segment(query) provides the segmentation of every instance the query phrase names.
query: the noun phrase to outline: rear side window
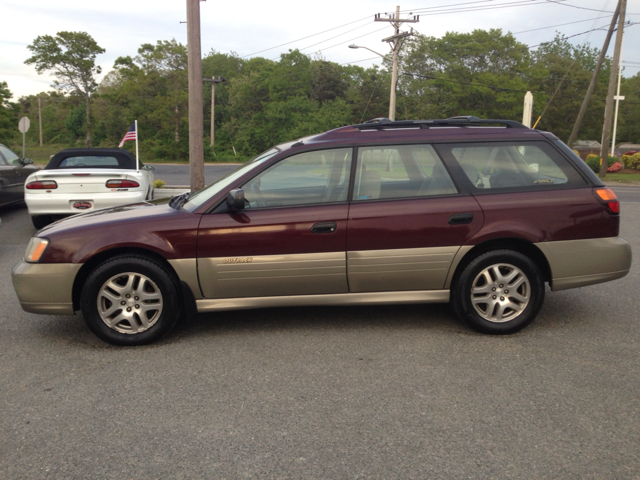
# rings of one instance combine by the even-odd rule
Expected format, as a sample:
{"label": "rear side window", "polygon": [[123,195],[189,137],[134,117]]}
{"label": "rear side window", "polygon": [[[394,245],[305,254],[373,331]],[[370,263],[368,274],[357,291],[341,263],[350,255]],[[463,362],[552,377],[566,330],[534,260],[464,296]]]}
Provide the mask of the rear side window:
{"label": "rear side window", "polygon": [[584,186],[585,182],[575,170],[554,150],[546,144],[541,142],[529,143],[493,143],[475,144],[442,145],[438,148],[447,149],[449,154],[455,159],[470,182],[478,189],[488,190],[511,189],[520,189],[533,190],[545,188],[562,188],[568,186]]}
{"label": "rear side window", "polygon": [[353,197],[354,201],[419,197],[452,194],[458,193],[442,162],[431,145],[395,145],[390,146],[362,147],[358,149],[358,162]]}
{"label": "rear side window", "polygon": [[119,163],[115,157],[107,156],[77,156],[75,157],[67,157],[61,161],[58,168],[99,168],[112,167],[119,168]]}

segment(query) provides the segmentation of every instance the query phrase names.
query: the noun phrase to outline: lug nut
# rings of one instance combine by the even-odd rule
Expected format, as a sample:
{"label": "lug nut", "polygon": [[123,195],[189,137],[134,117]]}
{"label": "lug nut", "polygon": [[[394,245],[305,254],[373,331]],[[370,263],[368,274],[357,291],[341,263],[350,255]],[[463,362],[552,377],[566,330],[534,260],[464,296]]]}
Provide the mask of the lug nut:
{"label": "lug nut", "polygon": [[500,300],[503,301],[505,300],[505,297],[500,297]]}
{"label": "lug nut", "polygon": [[507,290],[506,289],[504,293],[507,294],[510,292]]}
{"label": "lug nut", "polygon": [[131,312],[132,311],[131,307],[128,307],[127,310],[127,312]]}
{"label": "lug nut", "polygon": [[499,288],[503,288],[503,284],[501,284],[500,283]]}
{"label": "lug nut", "polygon": [[493,289],[492,287],[492,291],[496,291],[496,290],[495,286]]}
{"label": "lug nut", "polygon": [[139,298],[140,297],[136,296],[134,297],[137,302],[139,299]]}
{"label": "lug nut", "polygon": [[125,301],[121,301],[121,305],[126,305],[126,302]]}
{"label": "lug nut", "polygon": [[137,303],[135,306],[136,309],[139,309],[140,307]]}
{"label": "lug nut", "polygon": [[132,296],[130,294],[126,294],[126,298],[130,298]]}
{"label": "lug nut", "polygon": [[491,297],[495,300],[497,297],[498,296],[494,295]]}

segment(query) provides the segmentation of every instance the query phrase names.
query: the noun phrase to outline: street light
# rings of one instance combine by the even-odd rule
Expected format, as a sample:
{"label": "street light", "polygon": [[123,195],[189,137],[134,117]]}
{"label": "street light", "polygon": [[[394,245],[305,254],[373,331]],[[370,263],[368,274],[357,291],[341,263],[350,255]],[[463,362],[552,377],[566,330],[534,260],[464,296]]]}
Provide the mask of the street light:
{"label": "street light", "polygon": [[397,48],[398,47],[394,46],[394,54],[391,58],[389,55],[383,55],[367,47],[366,47],[353,44],[348,47],[354,49],[362,48],[370,51],[378,55],[384,59],[392,61],[392,76],[390,92],[389,119],[393,121],[395,120],[396,92],[397,76]]}

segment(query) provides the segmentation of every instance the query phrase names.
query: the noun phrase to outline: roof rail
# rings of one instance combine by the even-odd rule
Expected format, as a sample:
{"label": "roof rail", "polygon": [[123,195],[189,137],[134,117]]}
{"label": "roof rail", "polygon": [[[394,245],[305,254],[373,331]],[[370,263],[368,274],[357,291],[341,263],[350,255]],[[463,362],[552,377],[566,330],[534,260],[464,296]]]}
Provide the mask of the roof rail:
{"label": "roof rail", "polygon": [[361,124],[352,125],[352,127],[360,130],[377,129],[406,128],[416,127],[421,128],[426,128],[444,126],[481,126],[500,125],[509,128],[527,129],[529,128],[517,121],[498,119],[481,119],[475,116],[458,116],[450,118],[437,120],[414,120],[392,121],[387,118],[378,118],[367,121]]}

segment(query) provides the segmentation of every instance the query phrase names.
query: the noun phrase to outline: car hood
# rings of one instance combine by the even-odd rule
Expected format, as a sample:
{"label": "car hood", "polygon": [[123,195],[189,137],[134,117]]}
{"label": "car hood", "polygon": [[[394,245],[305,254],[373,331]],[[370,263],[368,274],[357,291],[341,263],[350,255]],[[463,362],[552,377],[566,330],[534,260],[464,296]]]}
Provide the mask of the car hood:
{"label": "car hood", "polygon": [[184,258],[194,258],[196,254],[196,244],[198,228],[201,216],[182,209],[176,210],[165,203],[144,202],[125,206],[110,208],[74,216],[57,222],[39,231],[36,235],[50,240],[50,244],[43,256],[43,263],[82,263],[102,252],[117,249],[121,251],[134,252],[151,251],[167,259]]}
{"label": "car hood", "polygon": [[79,214],[64,218],[47,226],[38,232],[38,236],[44,236],[66,230],[101,225],[106,228],[121,223],[133,223],[149,219],[155,219],[177,213],[176,210],[168,206],[169,198],[152,201],[102,209],[91,212]]}

